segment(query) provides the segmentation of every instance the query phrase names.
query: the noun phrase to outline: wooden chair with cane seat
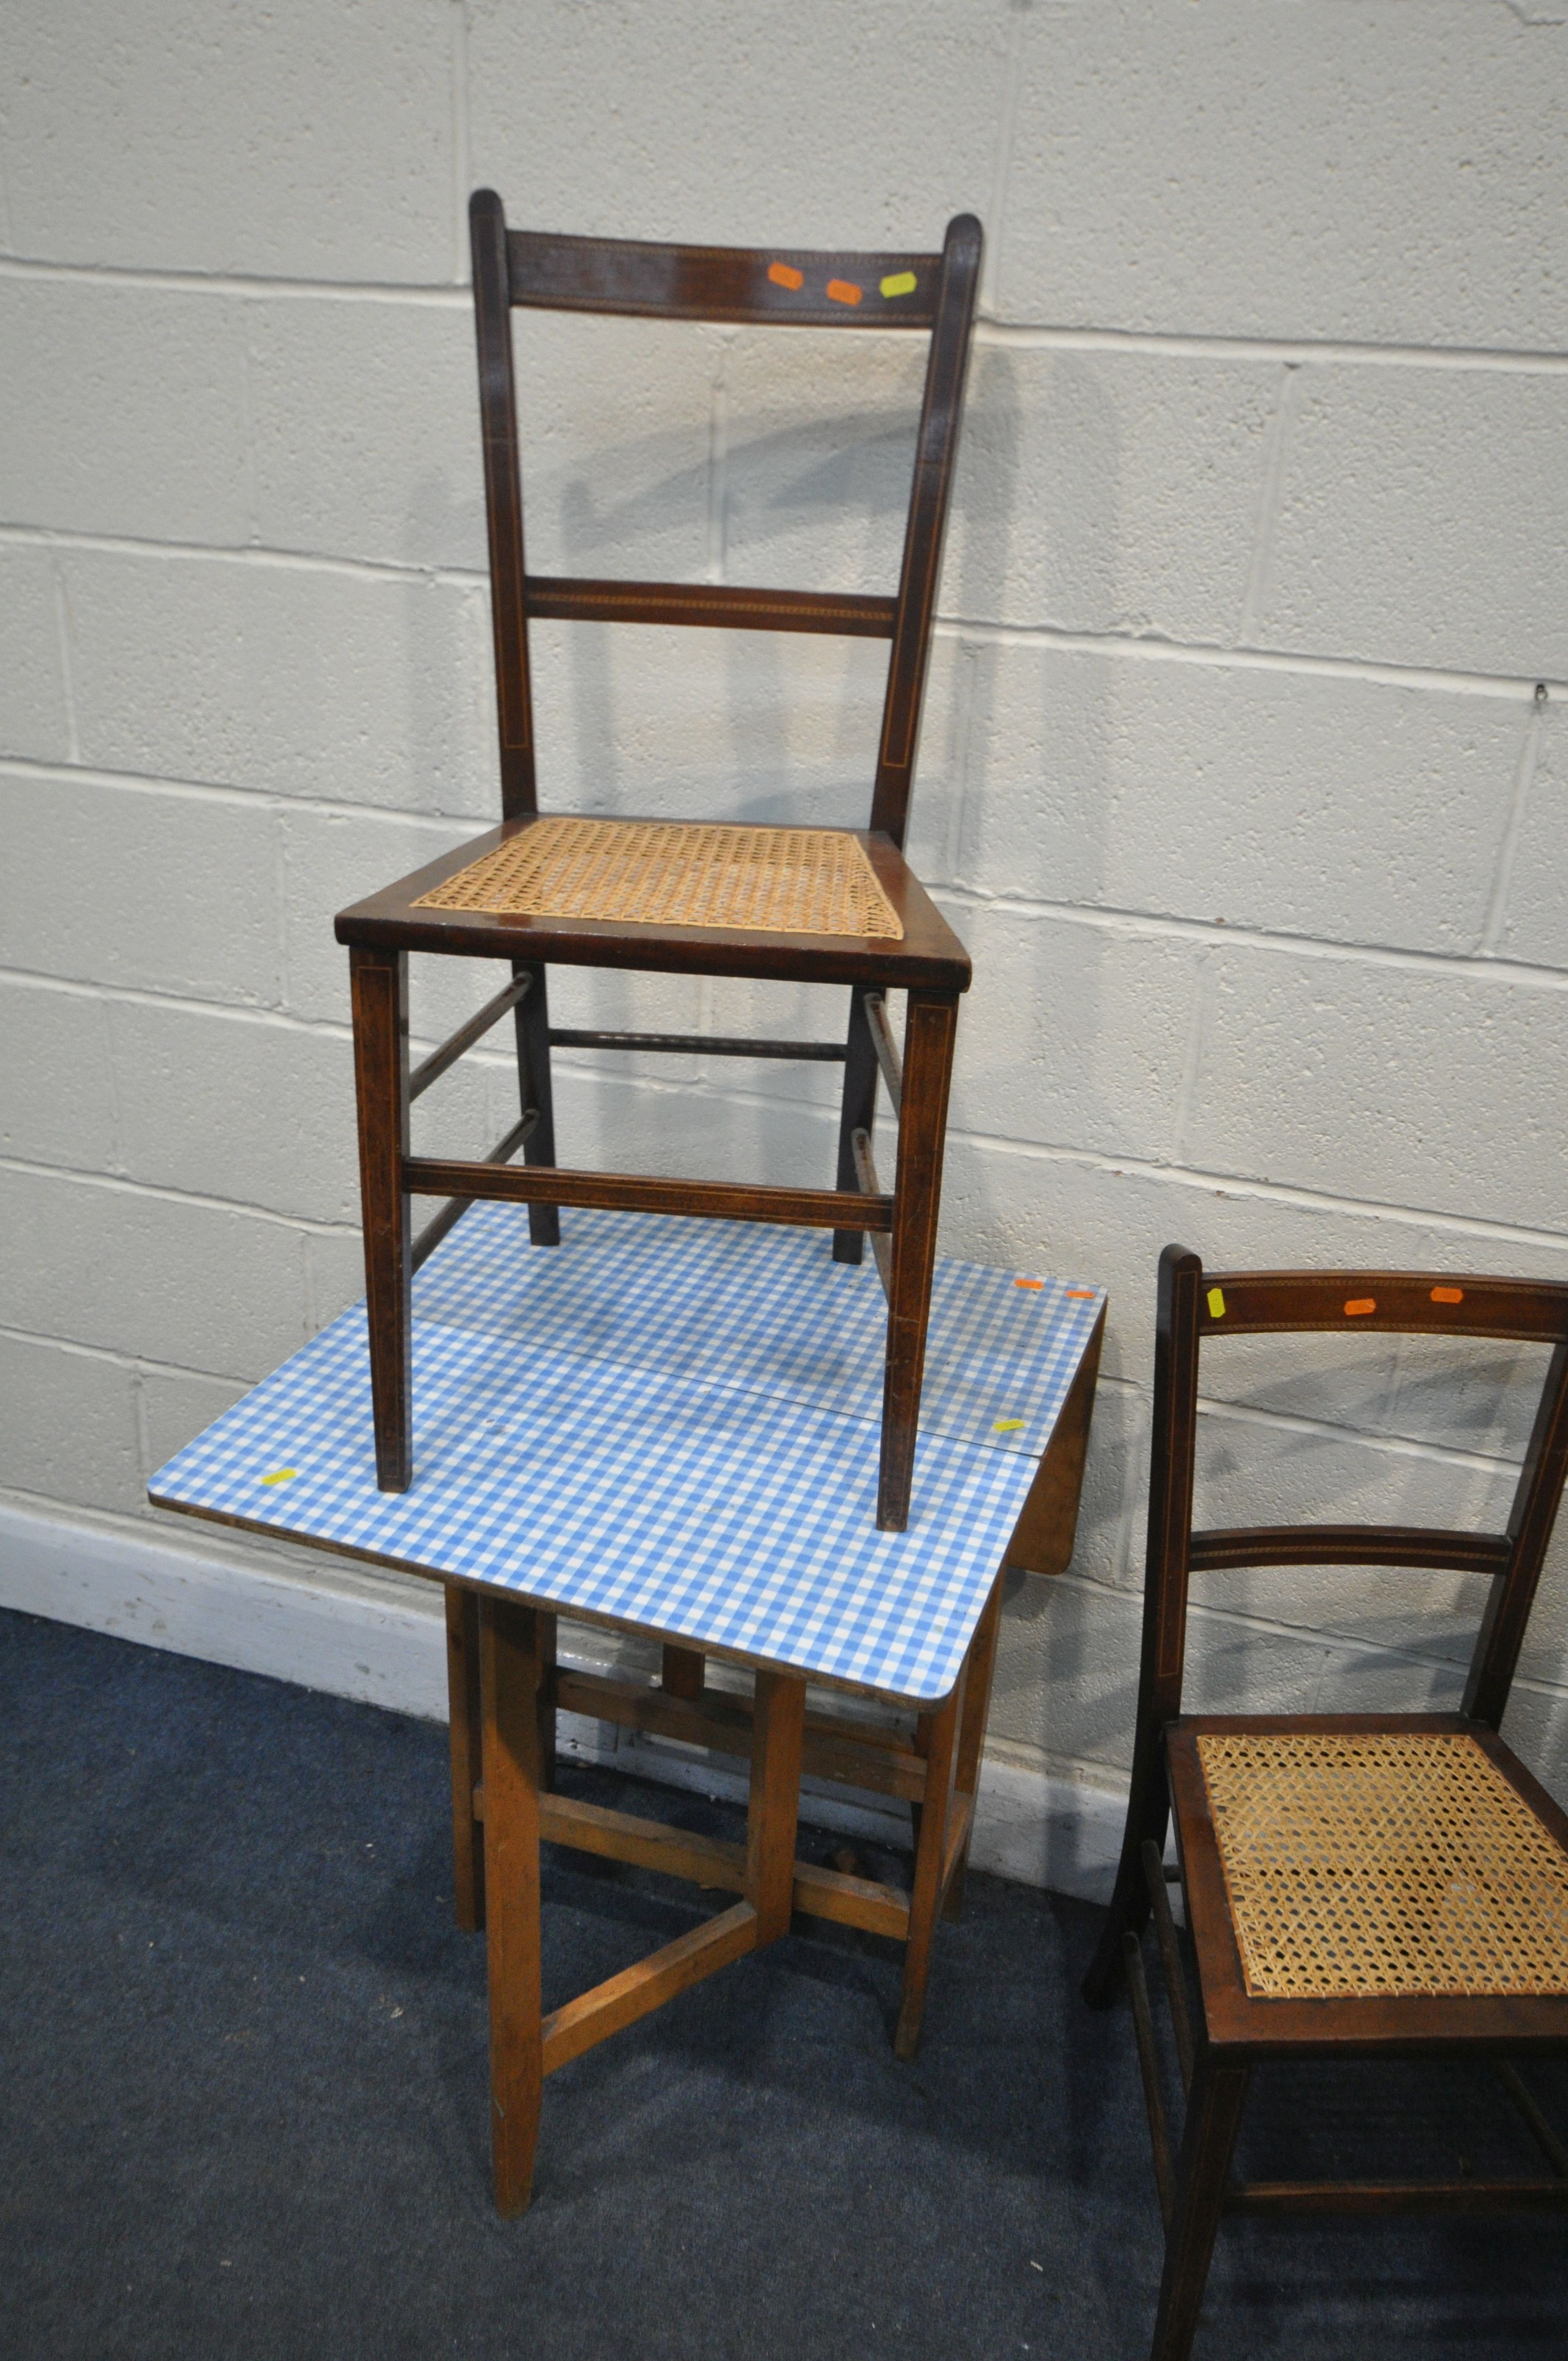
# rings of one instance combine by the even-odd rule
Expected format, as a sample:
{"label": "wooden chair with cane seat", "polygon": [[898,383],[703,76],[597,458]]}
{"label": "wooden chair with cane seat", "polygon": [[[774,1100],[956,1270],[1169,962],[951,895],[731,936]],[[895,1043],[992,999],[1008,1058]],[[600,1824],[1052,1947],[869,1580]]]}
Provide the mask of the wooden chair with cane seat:
{"label": "wooden chair with cane seat", "polygon": [[[1146,1582],[1132,1788],[1114,1898],[1084,1996],[1102,2006],[1128,1974],[1168,2246],[1152,2350],[1156,2361],[1186,2361],[1223,2213],[1469,2212],[1568,2208],[1568,2157],[1519,2075],[1516,2061],[1568,2051],[1568,1819],[1497,1735],[1568,1468],[1568,1286],[1440,1273],[1206,1273],[1197,1255],[1168,1246],[1160,1261]],[[1227,1336],[1349,1330],[1534,1342],[1552,1351],[1507,1530],[1499,1534],[1405,1526],[1310,1526],[1192,1531],[1200,1347]],[[1189,1582],[1196,1572],[1273,1565],[1375,1565],[1484,1573],[1491,1582],[1460,1711],[1449,1714],[1197,1716],[1181,1713]],[[1229,2173],[1253,2068],[1263,2061],[1422,2054],[1489,2057],[1552,2169],[1543,2180],[1232,2182]],[[1168,2139],[1139,1932],[1153,1913],[1187,2105],[1178,2153]],[[1195,2009],[1168,1898],[1163,1847],[1172,1817],[1196,1984]]]}
{"label": "wooden chair with cane seat", "polygon": [[[557,1243],[560,1206],[592,1205],[817,1226],[833,1232],[835,1259],[859,1263],[869,1234],[889,1303],[877,1525],[901,1532],[909,1513],[959,995],[970,983],[969,957],[907,867],[902,852],[982,241],[970,215],[951,222],[940,252],[877,254],[697,248],[508,231],[499,198],[479,191],[470,207],[499,724],[501,827],[338,916],[335,933],[350,949],[378,1478],[382,1489],[404,1490],[412,1479],[411,1271],[477,1197],[527,1202],[533,1243]],[[928,332],[930,342],[900,579],[889,598],[531,576],[525,566],[510,312],[524,306],[677,320]],[[848,634],[892,643],[867,830],[593,818],[538,810],[527,628],[534,617]],[[835,1060],[845,1068],[835,1190],[744,1185],[556,1168],[549,1053],[554,1046]],[[844,984],[851,997],[842,1044],[565,1030],[549,1025],[545,972],[549,963]],[[508,1011],[514,1013],[522,1117],[485,1161],[410,1155],[409,1104]],[[503,990],[411,1074],[408,1063],[407,961],[411,950],[496,959],[510,967]],[[877,1180],[870,1141],[879,1078],[885,1077],[900,1128],[892,1191]],[[409,1216],[414,1195],[449,1200],[416,1238]],[[907,994],[902,1061],[887,1018],[888,992]]]}

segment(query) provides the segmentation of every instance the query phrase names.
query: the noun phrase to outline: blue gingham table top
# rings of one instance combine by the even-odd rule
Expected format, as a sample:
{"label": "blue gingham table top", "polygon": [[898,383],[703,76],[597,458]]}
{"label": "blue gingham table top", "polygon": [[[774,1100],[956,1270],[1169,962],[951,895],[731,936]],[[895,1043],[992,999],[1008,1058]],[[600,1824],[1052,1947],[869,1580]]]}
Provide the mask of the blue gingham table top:
{"label": "blue gingham table top", "polygon": [[950,1692],[1031,1481],[1105,1301],[1098,1288],[946,1261],[937,1267],[911,1519],[903,1535],[875,1530],[885,1312],[874,1267],[834,1265],[828,1234],[568,1208],[559,1248],[532,1248],[524,1208],[477,1203],[417,1276],[414,1291],[414,1484],[402,1495],[377,1490],[364,1307],[354,1305],[166,1465],[148,1486],[153,1501],[439,1576],[491,1586],[563,1612],[778,1666],[904,1702],[931,1703]]}

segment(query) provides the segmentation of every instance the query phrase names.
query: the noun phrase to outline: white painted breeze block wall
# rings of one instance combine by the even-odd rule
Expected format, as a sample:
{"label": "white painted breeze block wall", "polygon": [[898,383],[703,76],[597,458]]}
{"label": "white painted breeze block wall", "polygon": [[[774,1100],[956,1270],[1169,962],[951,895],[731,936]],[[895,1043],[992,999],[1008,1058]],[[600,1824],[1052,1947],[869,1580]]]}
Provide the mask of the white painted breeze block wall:
{"label": "white painted breeze block wall", "polygon": [[[157,1600],[218,1559],[255,1599],[307,1598],[335,1630],[354,1586],[325,1561],[174,1529],[141,1505],[147,1473],[359,1289],[343,903],[488,824],[498,804],[464,202],[489,181],[523,225],[709,242],[931,246],[960,205],[986,222],[988,268],[916,798],[916,860],[971,949],[943,1219],[947,1252],[1108,1281],[1113,1308],[1080,1550],[1071,1574],[1013,1600],[992,1719],[994,1773],[1113,1788],[1126,1757],[1134,1688],[1155,1256],[1174,1236],[1218,1264],[1434,1265],[1568,1277],[1563,1087],[1568,1013],[1568,287],[1566,0],[345,0],[337,7],[57,0],[10,15],[0,68],[0,1248],[11,1598],[406,1702],[418,1691],[331,1642],[278,1652]],[[526,317],[520,329],[532,560],[541,569],[890,588],[920,359],[904,342]],[[860,819],[869,792],[881,652],[872,645],[549,626],[535,646],[547,799],[567,808]],[[1342,1341],[1211,1354],[1203,1473],[1210,1514],[1495,1518],[1521,1446],[1522,1356]],[[1215,1583],[1195,1626],[1199,1697],[1409,1707],[1454,1697],[1477,1599],[1473,1583],[1281,1572]],[[561,1082],[563,1149],[576,1160],[821,1180],[832,1168],[828,1077],[574,1058]],[[837,996],[563,975],[563,1021],[839,1028]],[[1508,1731],[1568,1797],[1568,1530],[1563,1534]],[[504,1126],[512,1076],[492,1053],[422,1103],[422,1136],[470,1153]],[[483,973],[416,972],[416,1029],[433,1040],[484,994]]]}

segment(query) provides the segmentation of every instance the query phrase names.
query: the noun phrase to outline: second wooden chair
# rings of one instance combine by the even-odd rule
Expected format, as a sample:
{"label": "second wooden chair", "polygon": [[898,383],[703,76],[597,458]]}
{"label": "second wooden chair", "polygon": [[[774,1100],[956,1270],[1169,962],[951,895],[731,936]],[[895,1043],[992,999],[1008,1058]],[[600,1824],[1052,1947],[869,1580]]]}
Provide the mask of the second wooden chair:
{"label": "second wooden chair", "polygon": [[[1130,1803],[1114,1898],[1084,1996],[1103,2005],[1128,1971],[1167,2239],[1153,2361],[1186,2361],[1223,2213],[1568,2211],[1568,2154],[1518,2074],[1518,2062],[1568,2053],[1568,1818],[1497,1735],[1568,1470],[1568,1286],[1442,1273],[1206,1272],[1197,1256],[1172,1246],[1161,1256],[1143,1647]],[[1192,1530],[1200,1348],[1235,1336],[1329,1331],[1523,1341],[1550,1348],[1545,1379],[1506,1531],[1494,1534],[1420,1526],[1321,1525]],[[1319,1565],[1450,1569],[1487,1576],[1490,1587],[1459,1713],[1183,1715],[1189,1577],[1203,1570]],[[1229,2172],[1253,2070],[1266,2061],[1419,2056],[1487,2057],[1548,2160],[1547,2179],[1232,2181]],[[1138,1936],[1153,1912],[1187,2101],[1179,2154],[1172,2156]],[[1196,1977],[1190,1995],[1161,1859],[1172,1816]]]}

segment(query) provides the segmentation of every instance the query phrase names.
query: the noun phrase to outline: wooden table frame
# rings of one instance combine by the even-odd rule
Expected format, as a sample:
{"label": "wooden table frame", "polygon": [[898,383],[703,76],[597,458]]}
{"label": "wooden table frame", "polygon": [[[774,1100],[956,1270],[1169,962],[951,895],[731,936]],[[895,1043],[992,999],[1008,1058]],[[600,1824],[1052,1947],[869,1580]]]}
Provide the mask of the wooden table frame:
{"label": "wooden table frame", "polygon": [[[907,2061],[918,2048],[936,1922],[960,1914],[1007,1567],[1047,1574],[1064,1571],[1071,1556],[1103,1326],[1102,1313],[1041,1462],[951,1693],[915,1714],[913,1732],[806,1709],[806,1675],[756,1665],[754,1698],[707,1688],[705,1653],[666,1642],[658,1686],[558,1664],[554,1613],[495,1591],[445,1583],[456,1918],[462,1928],[487,1933],[495,2197],[503,2217],[521,2216],[530,2202],[543,2077],[725,1965],[780,1938],[796,1910],[902,1941],[906,1947],[894,2053]],[[741,1895],[735,1905],[547,2016],[542,2007],[539,1848],[542,1839]],[[556,1712],[574,1712],[751,1761],[747,1844],[729,1843],[553,1793]],[[800,1782],[806,1773],[909,1801],[916,1839],[910,1891],[796,1860]]]}
{"label": "wooden table frame", "polygon": [[[955,1690],[916,1719],[915,1738],[806,1712],[805,1675],[759,1670],[754,1698],[707,1695],[700,1705],[674,1693],[575,1671],[555,1663],[555,1616],[495,1594],[446,1585],[457,1923],[488,1938],[495,2202],[503,2216],[520,2215],[529,2204],[543,2077],[724,1965],[784,1935],[795,1909],[896,1938],[907,1946],[894,2054],[912,2059],[918,2045],[935,1921],[959,1912],[1003,1582],[999,1574]],[[539,1845],[542,1839],[742,1895],[736,1905],[548,2016],[542,2015]],[[747,1844],[722,1841],[552,1793],[557,1708],[656,1730],[751,1758]],[[911,1892],[795,1860],[800,1782],[804,1771],[909,1799],[916,1825]]]}
{"label": "wooden table frame", "polygon": [[[1006,1575],[1065,1572],[1072,1554],[1107,1307],[1102,1290],[979,1270],[947,1292],[937,1506],[904,1543],[874,1542],[863,1528],[875,1334],[854,1305],[826,1365],[767,1375],[779,1278],[786,1264],[797,1291],[784,1333],[810,1338],[812,1286],[827,1280],[827,1257],[761,1253],[724,1254],[723,1321],[714,1326],[713,1272],[700,1264],[695,1309],[707,1320],[701,1383],[630,1360],[579,1358],[552,1347],[552,1295],[516,1334],[489,1325],[491,1274],[511,1288],[510,1229],[484,1217],[497,1235],[455,1272],[477,1326],[427,1332],[430,1375],[445,1382],[454,1431],[512,1400],[517,1438],[491,1437],[423,1499],[390,1514],[373,1484],[360,1314],[353,1309],[152,1477],[154,1505],[443,1584],[445,1598],[456,1918],[488,1939],[497,2205],[507,2215],[527,2207],[543,2076],[722,1965],[778,1938],[799,1910],[905,1944],[894,2052],[908,2059],[917,2047],[937,1921],[960,1912]],[[740,1897],[714,1919],[547,2017],[542,2012],[539,1843],[545,1839]],[[556,1718],[563,1710],[750,1763],[749,1840],[730,1843],[554,1793]],[[909,1805],[915,1853],[906,1888],[797,1860],[795,1840],[804,1776]],[[596,1285],[656,1304],[686,1261],[657,1241],[660,1225],[608,1225],[595,1248]],[[661,1648],[659,1677],[614,1677],[556,1660],[557,1617]],[[639,1495],[645,1445],[659,1454],[668,1514],[650,1536]],[[999,1402],[1027,1412],[1039,1456],[1009,1439],[1024,1418],[987,1421]],[[886,1583],[884,1619],[863,1622],[867,1582]],[[730,1314],[757,1298],[751,1331]]]}

